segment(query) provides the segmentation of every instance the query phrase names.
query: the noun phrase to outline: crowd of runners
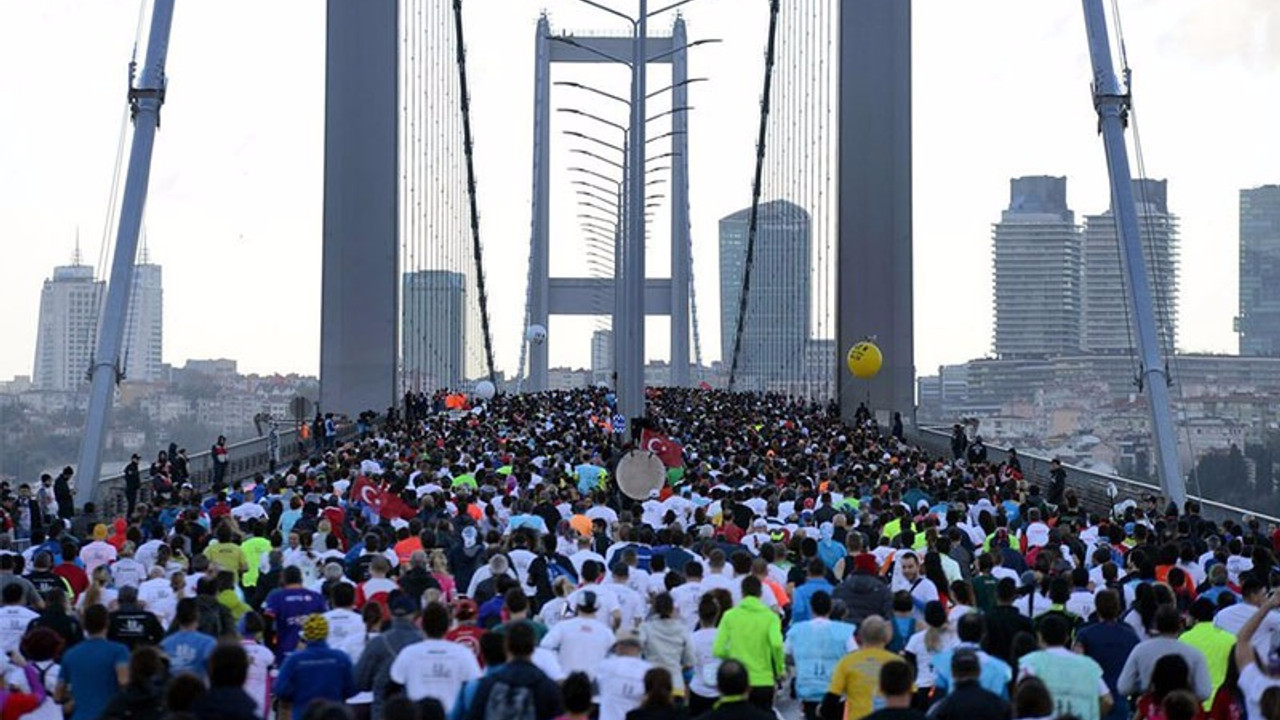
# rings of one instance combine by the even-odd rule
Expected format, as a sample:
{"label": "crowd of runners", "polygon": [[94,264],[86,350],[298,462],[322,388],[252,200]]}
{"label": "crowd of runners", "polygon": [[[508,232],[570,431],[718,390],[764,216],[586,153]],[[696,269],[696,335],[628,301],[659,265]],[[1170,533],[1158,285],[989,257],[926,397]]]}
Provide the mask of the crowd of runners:
{"label": "crowd of runners", "polygon": [[69,478],[47,478],[0,489],[11,519],[0,541],[0,720],[95,720],[99,718],[576,720],[753,719],[793,713],[807,719],[944,720],[1280,720],[1280,596],[1276,595],[1278,533],[1253,521],[1218,523],[1153,499],[1098,514],[1083,506],[1059,469],[1043,484],[1024,477],[1016,455],[997,465],[959,428],[948,456],[939,458],[907,443],[899,420],[880,426],[864,411],[851,427],[830,406],[770,395],[675,389],[651,389],[645,431],[661,439],[667,481],[643,500],[620,493],[615,468],[625,449],[612,430],[613,397],[603,389],[496,397],[461,407],[442,396],[413,396],[376,424],[363,415],[358,439],[320,443],[311,457],[269,476],[219,477],[215,486],[195,488],[164,461],[126,471],[144,491],[121,517],[102,516],[91,504],[63,508],[54,491]]}

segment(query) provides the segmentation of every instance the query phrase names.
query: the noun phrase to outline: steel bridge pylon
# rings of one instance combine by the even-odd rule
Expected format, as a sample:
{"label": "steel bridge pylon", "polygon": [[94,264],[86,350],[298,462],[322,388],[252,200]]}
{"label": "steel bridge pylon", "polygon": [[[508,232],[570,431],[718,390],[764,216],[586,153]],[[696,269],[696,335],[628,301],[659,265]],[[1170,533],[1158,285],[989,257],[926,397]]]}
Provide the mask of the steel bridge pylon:
{"label": "steel bridge pylon", "polygon": [[[605,63],[608,57],[630,57],[633,38],[560,35],[553,40],[549,22],[544,15],[536,25],[533,166],[529,287],[526,328],[537,325],[547,328],[551,315],[594,315],[600,307],[612,307],[613,324],[614,370],[620,378],[623,372],[644,373],[644,368],[624,368],[628,356],[643,358],[643,353],[627,353],[626,334],[618,321],[622,303],[635,302],[619,290],[624,264],[618,250],[623,244],[621,233],[615,243],[614,278],[570,278],[550,276],[551,122],[551,70],[554,63]],[[671,277],[644,279],[643,308],[629,317],[669,315],[671,327],[671,385],[686,386],[690,381],[690,289],[692,264],[689,220],[687,111],[672,112],[671,205]],[[672,85],[672,108],[687,108],[688,78],[686,29],[683,18],[675,19],[671,37],[648,37],[646,41],[651,53],[649,64],[670,64]],[[548,389],[549,341],[531,342],[522,336],[528,355],[528,371],[522,388],[531,392]]]}

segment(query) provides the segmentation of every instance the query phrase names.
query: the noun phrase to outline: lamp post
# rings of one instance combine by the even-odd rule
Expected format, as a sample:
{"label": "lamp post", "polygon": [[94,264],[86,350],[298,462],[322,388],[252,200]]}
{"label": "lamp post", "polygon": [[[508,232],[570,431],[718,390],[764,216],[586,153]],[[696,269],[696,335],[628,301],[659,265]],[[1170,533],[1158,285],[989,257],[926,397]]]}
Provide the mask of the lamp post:
{"label": "lamp post", "polygon": [[[552,40],[571,45],[610,61],[629,66],[631,70],[630,119],[626,128],[618,128],[624,132],[625,160],[623,164],[624,177],[621,183],[622,231],[618,245],[618,271],[615,275],[615,313],[614,338],[616,355],[618,411],[627,420],[629,433],[634,437],[635,421],[646,414],[644,390],[645,334],[644,295],[646,275],[645,250],[646,220],[646,140],[647,66],[649,62],[683,52],[687,48],[713,41],[704,40],[679,45],[655,57],[648,55],[648,23],[651,18],[687,4],[694,0],[675,0],[653,11],[649,11],[649,0],[639,0],[636,16],[630,16],[595,0],[578,0],[584,4],[630,23],[632,31],[632,51],[630,59],[616,57],[568,37],[553,37]],[[579,111],[574,113],[616,127],[616,123]],[[596,93],[617,100],[621,98],[591,89]],[[673,85],[687,86],[688,82],[681,81]]]}

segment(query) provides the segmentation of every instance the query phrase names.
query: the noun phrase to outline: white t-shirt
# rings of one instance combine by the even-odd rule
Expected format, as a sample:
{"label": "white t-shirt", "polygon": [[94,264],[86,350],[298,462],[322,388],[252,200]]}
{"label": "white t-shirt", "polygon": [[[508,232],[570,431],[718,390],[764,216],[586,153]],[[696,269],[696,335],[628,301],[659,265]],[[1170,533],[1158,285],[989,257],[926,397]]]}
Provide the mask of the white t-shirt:
{"label": "white t-shirt", "polygon": [[143,605],[145,609],[156,615],[162,626],[167,628],[172,622],[175,614],[178,600],[172,589],[170,582],[167,578],[147,579],[138,586],[138,599]]}
{"label": "white t-shirt", "polygon": [[1247,711],[1246,717],[1250,720],[1261,720],[1264,716],[1261,710],[1260,703],[1262,696],[1267,689],[1273,687],[1280,687],[1280,678],[1271,677],[1262,672],[1255,661],[1246,667],[1240,674],[1238,685],[1245,699]]}
{"label": "white t-shirt", "polygon": [[610,657],[599,663],[596,669],[596,678],[598,690],[599,720],[624,720],[627,713],[632,710],[638,708],[644,697],[644,675],[652,667],[651,663],[639,657],[617,655]]}
{"label": "white t-shirt", "polygon": [[481,670],[473,652],[462,645],[444,640],[429,639],[407,646],[399,652],[390,669],[391,680],[404,686],[409,699],[415,702],[431,696],[441,702],[447,715],[451,713],[460,689],[468,681],[481,677]]}
{"label": "white t-shirt", "polygon": [[722,660],[714,655],[713,650],[717,632],[717,628],[704,628],[694,632],[692,636],[692,647],[695,660],[692,676],[689,685],[690,692],[705,698],[715,698],[719,696],[715,679]]}
{"label": "white t-shirt", "polygon": [[687,582],[674,588],[670,593],[679,617],[685,621],[691,631],[698,625],[698,607],[704,590],[700,581],[698,582]]}
{"label": "white t-shirt", "polygon": [[271,682],[270,669],[274,661],[274,654],[267,648],[253,640],[242,640],[242,646],[248,656],[249,664],[243,689],[254,701],[257,708],[258,717],[267,717],[270,686]]}
{"label": "white t-shirt", "polygon": [[22,605],[7,605],[0,608],[0,650],[6,658],[12,652],[17,650],[30,622],[37,617],[37,613]]}
{"label": "white t-shirt", "polygon": [[943,634],[941,644],[937,651],[931,653],[927,648],[925,642],[926,631],[921,630],[915,633],[908,639],[904,651],[915,655],[917,667],[916,686],[923,688],[929,688],[935,686],[936,676],[933,664],[935,653],[954,648],[959,642],[955,635],[949,632]]}
{"label": "white t-shirt", "polygon": [[594,592],[596,596],[596,605],[597,609],[594,619],[612,628],[614,624],[615,612],[617,617],[621,617],[621,608],[618,596],[607,585],[595,584],[578,589],[569,595],[567,599],[570,610],[574,613],[588,591]]}
{"label": "white t-shirt", "polygon": [[565,620],[552,627],[542,641],[540,646],[557,653],[560,665],[566,673],[582,671],[594,678],[599,664],[604,660],[615,641],[614,633],[607,625],[593,618],[578,617]]}
{"label": "white t-shirt", "polygon": [[114,584],[117,589],[126,586],[138,587],[147,577],[147,569],[144,564],[133,558],[126,557],[118,559],[111,567],[112,575]]}
{"label": "white t-shirt", "polygon": [[85,573],[91,576],[93,572],[98,566],[115,562],[118,554],[116,548],[104,541],[94,541],[84,546],[80,552],[80,558],[84,565]]}
{"label": "white t-shirt", "polygon": [[[347,640],[353,636],[363,636],[366,630],[364,623],[360,614],[346,608],[338,608],[325,612],[324,616],[328,622],[329,632],[326,641],[331,648],[342,648]],[[357,661],[359,657],[353,658],[353,662]]]}

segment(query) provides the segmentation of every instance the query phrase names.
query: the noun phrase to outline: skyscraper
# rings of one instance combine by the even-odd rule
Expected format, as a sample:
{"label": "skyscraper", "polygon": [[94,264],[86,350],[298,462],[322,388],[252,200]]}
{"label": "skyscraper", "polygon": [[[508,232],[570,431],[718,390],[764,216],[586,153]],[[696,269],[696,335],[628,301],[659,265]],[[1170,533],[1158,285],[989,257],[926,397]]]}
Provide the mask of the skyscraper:
{"label": "skyscraper", "polygon": [[[1112,211],[1085,217],[1082,294],[1082,346],[1087,352],[1102,354],[1125,354],[1137,345],[1136,336],[1131,339],[1132,318],[1128,296],[1128,281],[1123,269],[1121,251]],[[1133,180],[1133,191],[1139,219],[1140,239],[1151,291],[1160,344],[1166,354],[1175,351],[1177,338],[1179,273],[1178,248],[1178,218],[1168,211],[1166,180]]]}
{"label": "skyscraper", "polygon": [[1077,352],[1080,347],[1081,242],[1079,229],[1067,204],[1065,177],[1032,176],[1012,179],[1010,203],[993,229],[994,301],[995,307],[994,353],[1002,358],[1037,357]]}
{"label": "skyscraper", "polygon": [[133,285],[126,322],[124,353],[125,378],[132,381],[153,382],[160,379],[162,370],[163,330],[163,295],[161,266],[150,262],[144,247],[140,263],[134,267]]}
{"label": "skyscraper", "polygon": [[70,391],[85,387],[97,339],[100,308],[106,283],[94,279],[94,268],[80,263],[78,246],[71,265],[54,267],[52,278],[44,281],[41,296],[33,377],[34,386],[41,390]]}
{"label": "skyscraper", "polygon": [[[802,208],[786,200],[776,200],[759,205],[749,301],[744,327],[738,371],[741,376],[764,381],[800,376],[804,371],[806,342],[810,331],[811,226],[809,214]],[[750,208],[720,219],[720,254],[721,358],[726,367],[732,362],[748,239]]]}
{"label": "skyscraper", "polygon": [[1236,329],[1239,334],[1239,354],[1244,355],[1280,356],[1280,184],[1240,190],[1239,227],[1239,316],[1236,322]]}
{"label": "skyscraper", "polygon": [[[94,268],[81,264],[78,246],[71,265],[55,267],[52,279],[44,281],[41,298],[34,375],[34,386],[46,390],[71,391],[80,389],[87,381],[87,374],[97,346],[101,308],[105,295],[106,282],[94,279]],[[163,295],[161,266],[149,262],[144,249],[141,263],[135,266],[132,291],[126,318],[122,364],[126,380],[149,382],[160,379],[163,347]]]}
{"label": "skyscraper", "polygon": [[403,387],[428,392],[442,388],[459,389],[467,378],[464,353],[466,345],[466,278],[462,273],[439,270],[420,270],[403,274],[402,318],[401,329],[403,376]]}
{"label": "skyscraper", "polygon": [[611,382],[614,368],[614,354],[613,333],[612,329],[600,329],[593,331],[591,339],[591,368],[593,381],[598,382],[602,381]]}

